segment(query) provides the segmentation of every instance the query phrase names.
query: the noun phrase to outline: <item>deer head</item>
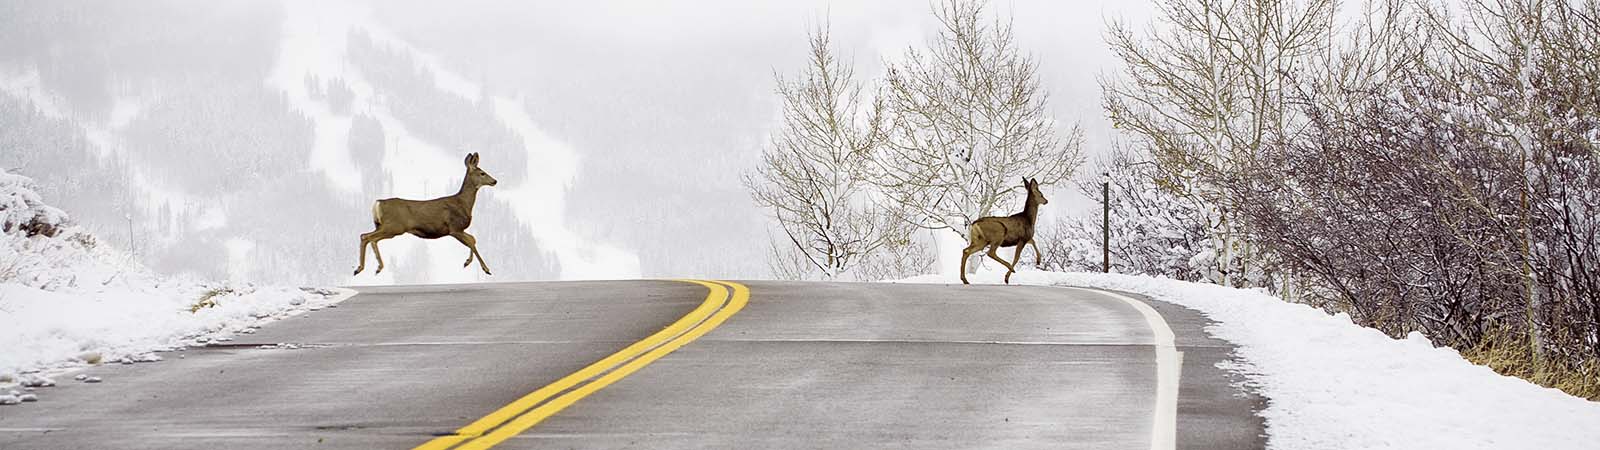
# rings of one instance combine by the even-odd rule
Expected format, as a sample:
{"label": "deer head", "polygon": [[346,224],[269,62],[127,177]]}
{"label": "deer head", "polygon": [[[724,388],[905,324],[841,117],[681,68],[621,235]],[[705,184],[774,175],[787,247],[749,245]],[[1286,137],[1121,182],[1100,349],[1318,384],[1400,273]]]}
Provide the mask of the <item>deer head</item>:
{"label": "deer head", "polygon": [[1034,203],[1041,205],[1048,204],[1048,199],[1044,196],[1039,188],[1039,184],[1036,179],[1024,178],[1024,186],[1028,194],[1027,202]]}
{"label": "deer head", "polygon": [[465,163],[467,168],[465,180],[467,184],[474,187],[483,186],[496,186],[497,180],[491,176],[485,171],[478,166],[480,159],[479,153],[471,153],[466,158]]}

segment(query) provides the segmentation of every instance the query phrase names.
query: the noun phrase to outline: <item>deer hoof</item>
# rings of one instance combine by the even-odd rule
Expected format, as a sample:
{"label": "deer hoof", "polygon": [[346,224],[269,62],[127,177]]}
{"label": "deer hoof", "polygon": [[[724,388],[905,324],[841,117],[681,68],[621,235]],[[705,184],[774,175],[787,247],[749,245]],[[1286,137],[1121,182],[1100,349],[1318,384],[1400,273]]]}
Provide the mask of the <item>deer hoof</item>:
{"label": "deer hoof", "polygon": [[359,268],[354,271],[353,276],[356,275],[358,275],[362,272],[364,268]]}

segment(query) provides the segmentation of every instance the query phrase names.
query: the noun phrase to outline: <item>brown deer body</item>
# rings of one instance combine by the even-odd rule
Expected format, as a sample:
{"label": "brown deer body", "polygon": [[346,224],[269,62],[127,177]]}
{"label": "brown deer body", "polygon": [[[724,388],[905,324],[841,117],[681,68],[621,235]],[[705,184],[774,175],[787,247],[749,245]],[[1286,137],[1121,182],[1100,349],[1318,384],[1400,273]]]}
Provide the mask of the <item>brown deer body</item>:
{"label": "brown deer body", "polygon": [[[987,255],[1009,269],[1004,278],[1007,284],[1026,245],[1033,244],[1036,254],[1036,265],[1042,258],[1034,239],[1035,226],[1038,215],[1038,206],[1049,203],[1039,189],[1039,185],[1036,180],[1024,179],[1024,186],[1027,192],[1027,199],[1022,212],[1007,217],[984,217],[974,221],[969,230],[969,244],[962,252],[960,278],[964,284],[970,284],[967,279],[966,270],[969,257],[987,247]],[[1001,247],[1015,247],[1016,251],[1012,262],[1008,263],[999,257],[996,252]]]}
{"label": "brown deer body", "polygon": [[360,263],[354,274],[362,273],[365,266],[367,246],[371,246],[378,263],[376,273],[381,273],[384,268],[384,263],[377,245],[379,241],[408,233],[423,239],[437,239],[450,235],[470,249],[469,257],[463,267],[467,267],[476,259],[485,274],[491,274],[476,247],[476,238],[466,232],[471,223],[478,190],[481,186],[495,186],[497,181],[478,166],[480,156],[473,152],[465,159],[466,171],[460,191],[455,195],[424,201],[395,198],[379,200],[373,206],[374,231],[361,235]]}

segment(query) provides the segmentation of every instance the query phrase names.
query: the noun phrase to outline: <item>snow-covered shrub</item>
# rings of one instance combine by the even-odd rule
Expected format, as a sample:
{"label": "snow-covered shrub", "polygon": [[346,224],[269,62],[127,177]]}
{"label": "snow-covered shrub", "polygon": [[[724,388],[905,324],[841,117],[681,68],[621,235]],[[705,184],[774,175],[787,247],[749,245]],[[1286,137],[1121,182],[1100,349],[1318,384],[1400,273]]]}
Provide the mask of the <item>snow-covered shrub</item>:
{"label": "snow-covered shrub", "polygon": [[[1202,211],[1194,201],[1178,195],[1162,184],[1160,175],[1147,158],[1128,147],[1118,147],[1101,164],[1104,174],[1079,179],[1077,186],[1087,198],[1098,200],[1102,197],[1102,182],[1110,182],[1111,270],[1117,273],[1155,275],[1190,281],[1220,281],[1213,277],[1216,258],[1209,258],[1211,243]],[[1088,215],[1062,218],[1051,224],[1041,224],[1037,241],[1043,255],[1042,269],[1064,271],[1098,271],[1102,269],[1102,213],[1096,211]]]}
{"label": "snow-covered shrub", "polygon": [[31,178],[0,169],[0,277],[0,283],[16,283],[45,290],[73,290],[85,283],[102,284],[111,282],[129,269],[126,261],[98,246],[94,237],[73,224],[66,213],[45,203]]}
{"label": "snow-covered shrub", "polygon": [[67,224],[67,215],[60,210],[44,204],[32,179],[0,169],[0,232],[10,234],[14,232],[21,233],[29,237],[41,235],[54,238]]}

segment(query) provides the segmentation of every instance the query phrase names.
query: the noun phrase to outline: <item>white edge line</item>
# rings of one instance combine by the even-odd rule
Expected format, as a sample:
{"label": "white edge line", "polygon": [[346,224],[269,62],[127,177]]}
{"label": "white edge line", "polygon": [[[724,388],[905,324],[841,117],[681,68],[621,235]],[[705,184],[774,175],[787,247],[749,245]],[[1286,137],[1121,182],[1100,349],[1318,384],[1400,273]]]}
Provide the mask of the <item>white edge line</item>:
{"label": "white edge line", "polygon": [[1152,331],[1157,364],[1158,385],[1151,434],[1150,449],[1155,450],[1175,450],[1175,440],[1178,392],[1181,375],[1182,352],[1177,351],[1175,345],[1175,335],[1161,315],[1146,303],[1118,293],[1089,288],[1066,286],[1056,286],[1063,288],[1089,291],[1120,300],[1137,310],[1144,318]]}

